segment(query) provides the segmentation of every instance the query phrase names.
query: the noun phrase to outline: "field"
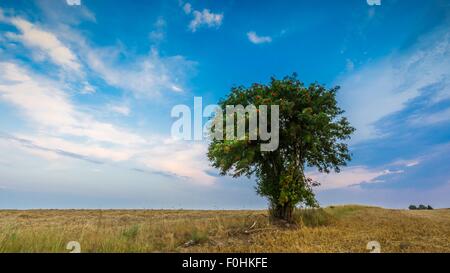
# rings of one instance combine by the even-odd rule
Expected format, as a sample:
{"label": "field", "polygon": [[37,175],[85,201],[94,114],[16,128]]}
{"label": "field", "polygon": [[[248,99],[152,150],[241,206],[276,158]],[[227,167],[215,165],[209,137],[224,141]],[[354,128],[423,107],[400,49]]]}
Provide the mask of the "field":
{"label": "field", "polygon": [[391,210],[374,207],[352,206],[338,206],[317,210],[297,210],[296,215],[296,224],[270,223],[266,211],[200,211],[178,210],[60,210],[0,211],[0,252],[70,252],[66,248],[68,241],[78,241],[81,246],[81,252],[370,252],[366,248],[368,241],[378,241],[381,246],[381,252],[450,252],[450,209],[423,211]]}

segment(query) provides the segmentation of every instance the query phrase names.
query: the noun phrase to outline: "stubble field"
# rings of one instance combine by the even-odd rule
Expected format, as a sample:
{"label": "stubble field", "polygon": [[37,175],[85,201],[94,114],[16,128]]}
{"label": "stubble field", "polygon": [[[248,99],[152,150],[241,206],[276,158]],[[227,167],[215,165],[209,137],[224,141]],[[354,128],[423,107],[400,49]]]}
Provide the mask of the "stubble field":
{"label": "stubble field", "polygon": [[75,241],[80,242],[81,252],[367,252],[367,242],[374,241],[380,242],[381,252],[450,252],[450,209],[430,210],[423,211],[391,210],[374,207],[354,206],[336,206],[318,210],[296,210],[296,224],[276,223],[270,222],[266,211],[201,211],[179,210],[40,210],[20,211],[0,210],[0,252],[70,252],[66,248],[68,242]]}

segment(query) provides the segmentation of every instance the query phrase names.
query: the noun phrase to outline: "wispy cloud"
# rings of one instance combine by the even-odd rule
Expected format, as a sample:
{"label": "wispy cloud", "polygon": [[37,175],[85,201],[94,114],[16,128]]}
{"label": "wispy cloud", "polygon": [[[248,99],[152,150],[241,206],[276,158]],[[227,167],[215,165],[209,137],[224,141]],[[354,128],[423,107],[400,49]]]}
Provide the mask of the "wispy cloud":
{"label": "wispy cloud", "polygon": [[66,3],[71,6],[77,5],[81,5],[81,0],[66,0]]}
{"label": "wispy cloud", "polygon": [[[405,109],[411,101],[426,92],[429,86],[441,86],[439,83],[449,81],[450,75],[448,68],[450,64],[450,32],[446,29],[441,29],[419,40],[420,42],[402,54],[395,53],[377,62],[368,64],[357,70],[351,71],[337,82],[342,88],[339,98],[351,122],[358,129],[352,141],[356,142],[381,137],[386,133],[378,130],[376,123],[382,119]],[[449,92],[443,84],[442,88],[434,91],[434,104],[446,98],[444,94]],[[445,119],[445,111],[429,118],[415,117],[426,122],[435,122]]]}
{"label": "wispy cloud", "polygon": [[[123,46],[97,47],[93,45],[83,36],[68,26],[58,30],[51,31],[19,17],[4,17],[3,21],[16,26],[20,34],[12,32],[7,33],[8,39],[20,42],[31,51],[30,56],[42,56],[64,70],[65,77],[74,80],[79,92],[83,94],[95,93],[95,88],[85,78],[91,75],[99,76],[110,85],[130,92],[142,98],[159,96],[168,91],[178,93],[185,90],[184,85],[189,73],[194,71],[195,63],[179,55],[171,56],[160,56],[158,50],[154,48],[146,55],[137,55],[127,51]],[[155,33],[153,33],[153,39],[159,40],[163,39],[166,22],[163,18],[158,18],[155,24]],[[127,56],[125,61],[122,56]]]}
{"label": "wispy cloud", "polygon": [[[205,144],[188,144],[161,136],[149,136],[145,138],[124,128],[120,128],[110,123],[101,122],[88,114],[79,110],[57,83],[34,74],[16,64],[2,62],[0,66],[0,99],[11,103],[21,110],[27,120],[32,122],[37,130],[37,135],[21,135],[15,139],[22,145],[33,151],[52,153],[62,156],[67,156],[93,162],[133,160],[151,169],[172,173],[187,178],[192,182],[209,185],[216,179],[206,173],[209,169],[205,155]],[[81,139],[64,139],[68,136],[75,137],[81,137]]]}
{"label": "wispy cloud", "polygon": [[166,28],[167,24],[166,20],[162,17],[158,17],[158,18],[154,24],[154,30],[150,32],[150,38],[154,43],[158,43],[164,40],[166,35]]}
{"label": "wispy cloud", "polygon": [[[2,22],[15,26],[20,33],[10,32],[7,38],[25,46],[23,53],[34,55],[37,51],[66,74],[77,73],[78,82],[68,81],[66,77],[59,78],[53,74],[47,74],[45,69],[37,69],[11,56],[5,61],[0,61],[0,100],[14,106],[27,126],[33,131],[25,134],[10,132],[12,143],[32,154],[52,161],[62,157],[68,157],[96,163],[122,162],[154,172],[172,174],[194,184],[211,185],[215,179],[206,172],[210,170],[205,155],[205,144],[183,143],[168,140],[167,136],[150,134],[143,136],[130,129],[96,117],[95,112],[75,102],[73,96],[77,94],[93,92],[93,87],[88,83],[87,78],[103,79],[108,85],[119,88],[126,94],[127,90],[139,98],[163,95],[169,90],[176,93],[184,91],[183,80],[186,76],[186,71],[196,64],[179,55],[164,57],[160,56],[156,49],[152,49],[148,55],[136,55],[120,46],[99,48],[94,45],[85,37],[67,25],[55,30],[13,15],[4,16],[1,8]],[[122,103],[111,102],[108,110],[126,116],[130,114],[130,107]],[[161,18],[155,22],[155,29],[164,29],[165,21]],[[125,61],[122,56],[128,56]]]}
{"label": "wispy cloud", "polygon": [[43,20],[47,24],[55,26],[61,24],[78,25],[83,22],[90,22],[95,23],[97,22],[95,14],[88,8],[88,5],[84,5],[84,1],[80,0],[73,0],[71,6],[67,1],[61,0],[62,1],[48,0],[40,0],[35,2],[36,5],[43,14],[40,17],[39,21]]}
{"label": "wispy cloud", "polygon": [[393,166],[398,166],[413,167],[419,165],[421,161],[421,159],[417,158],[418,159],[404,160],[398,160],[392,163]]}
{"label": "wispy cloud", "polygon": [[413,116],[410,120],[411,124],[417,126],[428,126],[446,122],[450,122],[450,108],[448,108],[443,110],[432,113],[420,114],[416,116]]}
{"label": "wispy cloud", "polygon": [[211,168],[206,157],[207,147],[206,143],[187,143],[184,141],[168,139],[158,141],[158,145],[154,145],[150,148],[146,149],[142,155],[138,159],[143,165],[153,169],[160,170],[176,174],[182,177],[188,178],[195,183],[203,185],[212,185],[217,178],[211,175],[210,174]]}
{"label": "wispy cloud", "polygon": [[37,64],[42,64],[46,71],[54,65],[59,70],[58,74],[62,80],[67,80],[76,85],[79,93],[84,94],[91,94],[96,92],[95,87],[90,84],[86,78],[86,74],[82,62],[71,46],[66,43],[57,35],[44,27],[20,17],[12,15],[8,16],[3,16],[2,22],[14,26],[18,32],[8,31],[5,35],[6,42],[12,42],[16,45],[21,45],[28,50],[28,56]]}
{"label": "wispy cloud", "polygon": [[41,54],[63,68],[78,72],[80,71],[81,65],[79,62],[77,57],[72,50],[61,42],[53,33],[46,31],[32,23],[23,19],[15,17],[16,18],[9,18],[9,22],[17,28],[21,32],[20,34],[8,33],[7,36],[11,39],[20,41],[29,48],[38,50]]}
{"label": "wispy cloud", "polygon": [[168,91],[179,93],[184,91],[183,81],[187,76],[186,72],[194,69],[196,63],[186,59],[182,56],[161,57],[155,48],[147,56],[138,56],[129,62],[125,63],[119,61],[119,56],[121,49],[115,48],[92,48],[87,46],[83,49],[86,55],[86,61],[89,67],[110,85],[129,91],[140,97],[150,97],[159,96]]}
{"label": "wispy cloud", "polygon": [[403,173],[403,170],[376,169],[372,169],[365,166],[354,166],[343,169],[340,173],[332,173],[328,174],[316,172],[311,172],[307,174],[311,178],[321,183],[321,185],[318,190],[322,191],[326,190],[356,186],[363,184],[372,183],[379,183],[383,181],[382,178],[384,176]]}
{"label": "wispy cloud", "polygon": [[258,36],[255,31],[251,31],[247,33],[247,38],[248,36],[249,41],[255,44],[269,43],[272,42],[272,38],[269,36]]}
{"label": "wispy cloud", "polygon": [[34,135],[29,134],[17,136],[20,146],[24,146],[33,153],[49,158],[48,153],[60,156],[66,156],[94,162],[107,162],[114,161],[119,162],[132,160],[136,165],[143,165],[152,170],[173,173],[182,177],[188,177],[190,182],[206,185],[212,184],[215,178],[207,174],[209,167],[206,160],[204,144],[190,144],[174,141],[168,141],[164,136],[148,136],[144,137],[125,128],[119,127],[111,123],[99,121],[93,116],[78,109],[64,90],[64,85],[30,71],[26,68],[12,62],[0,62],[0,99],[16,106],[22,114],[24,119],[37,131]]}
{"label": "wispy cloud", "polygon": [[[102,162],[85,155],[81,154],[77,152],[70,152],[65,149],[55,148],[49,148],[41,146],[28,139],[24,139],[19,137],[11,136],[4,134],[0,133],[0,138],[7,140],[13,141],[22,146],[23,148],[27,149],[33,153],[39,151],[47,153],[56,154],[63,156],[70,157],[77,159],[84,160],[88,162],[98,164],[102,164]],[[53,159],[55,158],[50,156],[46,159]],[[38,155],[42,155],[42,153],[38,153]]]}
{"label": "wispy cloud", "polygon": [[129,116],[131,112],[131,110],[129,106],[124,104],[112,104],[108,106],[108,110],[114,113],[120,114],[125,116]]}
{"label": "wispy cloud", "polygon": [[0,89],[1,99],[9,102],[19,107],[27,118],[46,131],[61,134],[67,134],[82,137],[87,137],[99,141],[119,144],[122,143],[141,143],[145,141],[142,138],[132,133],[127,133],[122,129],[117,128],[111,124],[97,121],[91,116],[76,109],[69,97],[59,83],[53,81],[33,73],[27,69],[11,62],[0,62]]}

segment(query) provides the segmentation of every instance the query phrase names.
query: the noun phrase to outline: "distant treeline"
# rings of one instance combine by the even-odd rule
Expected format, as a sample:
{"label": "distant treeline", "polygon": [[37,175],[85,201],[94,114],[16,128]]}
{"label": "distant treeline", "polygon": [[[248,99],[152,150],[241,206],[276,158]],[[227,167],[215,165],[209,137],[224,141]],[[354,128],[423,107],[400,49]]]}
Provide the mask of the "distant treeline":
{"label": "distant treeline", "polygon": [[434,210],[432,209],[434,208],[429,205],[426,206],[422,204],[418,205],[420,206],[412,205],[410,205],[409,208],[411,210]]}

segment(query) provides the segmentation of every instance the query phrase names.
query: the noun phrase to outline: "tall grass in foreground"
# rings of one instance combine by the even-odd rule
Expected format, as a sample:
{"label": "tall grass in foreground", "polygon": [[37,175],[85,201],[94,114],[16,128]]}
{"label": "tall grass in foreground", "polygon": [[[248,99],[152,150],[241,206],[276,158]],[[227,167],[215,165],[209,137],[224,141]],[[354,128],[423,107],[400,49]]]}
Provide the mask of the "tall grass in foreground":
{"label": "tall grass in foreground", "polygon": [[274,224],[269,219],[267,211],[221,211],[105,210],[45,210],[23,211],[0,211],[0,252],[69,252],[66,248],[68,241],[78,241],[81,245],[81,252],[367,252],[366,246],[369,241],[380,241],[383,252],[450,252],[450,210],[417,211],[389,210],[378,208],[355,206],[340,206],[321,209],[297,209],[294,213],[295,224],[287,226]]}

